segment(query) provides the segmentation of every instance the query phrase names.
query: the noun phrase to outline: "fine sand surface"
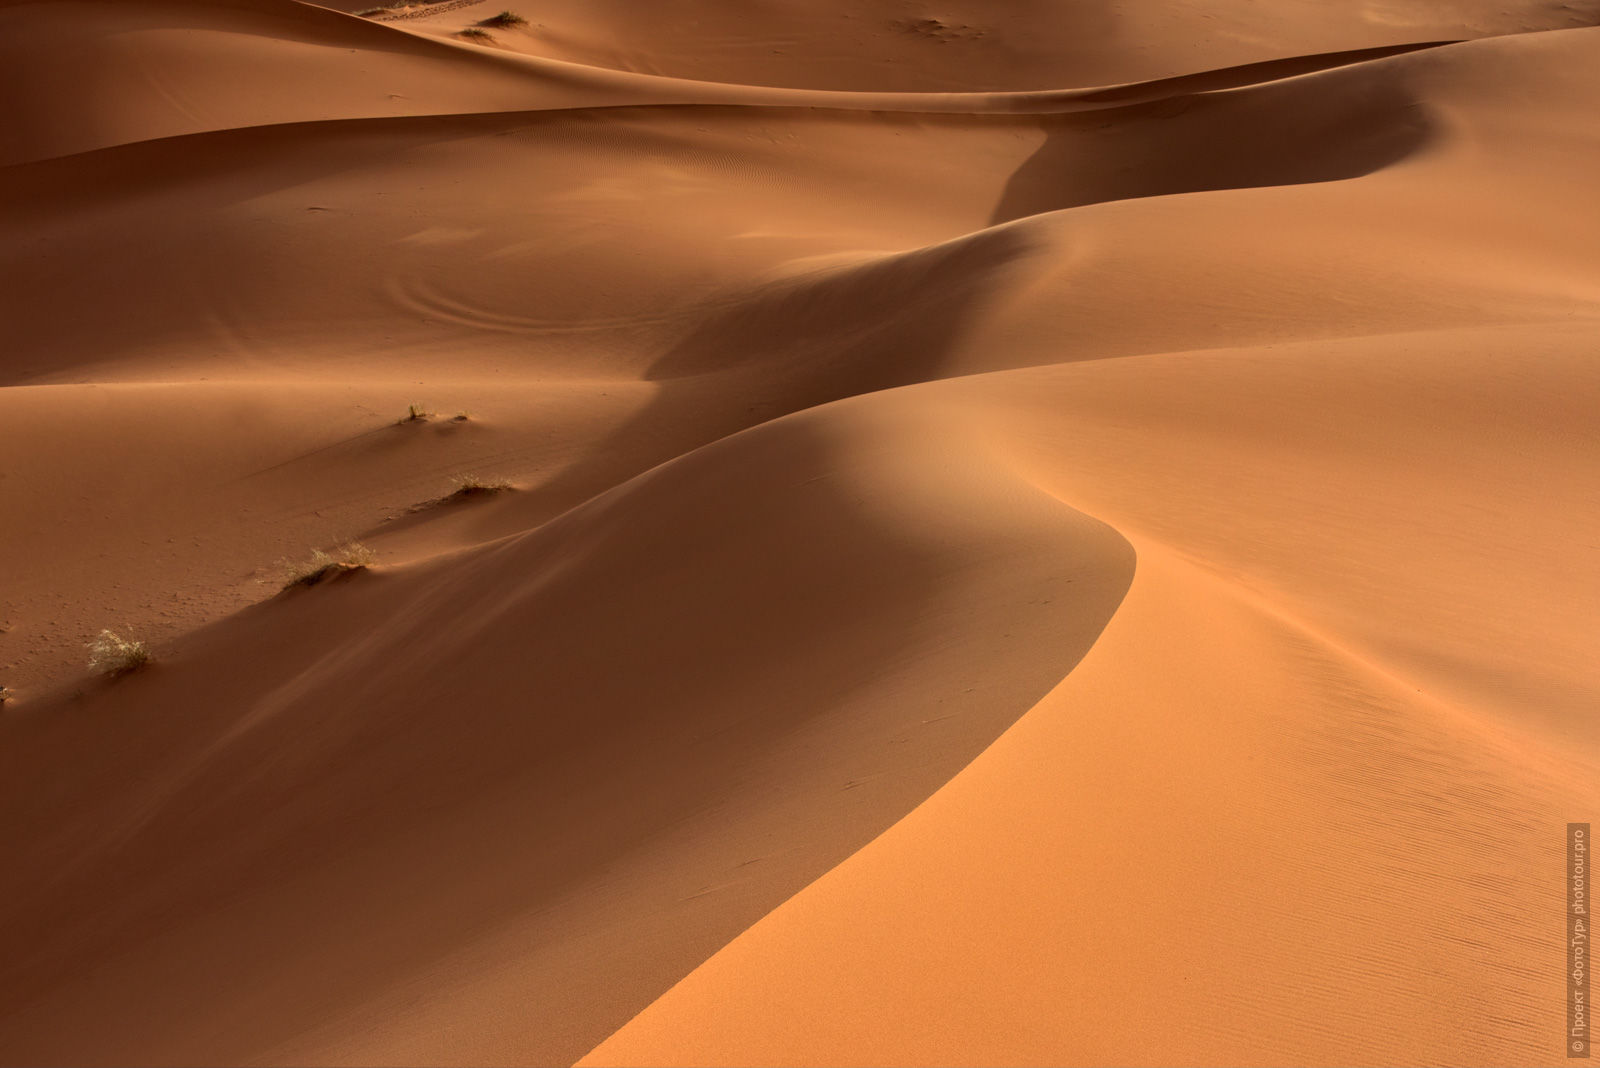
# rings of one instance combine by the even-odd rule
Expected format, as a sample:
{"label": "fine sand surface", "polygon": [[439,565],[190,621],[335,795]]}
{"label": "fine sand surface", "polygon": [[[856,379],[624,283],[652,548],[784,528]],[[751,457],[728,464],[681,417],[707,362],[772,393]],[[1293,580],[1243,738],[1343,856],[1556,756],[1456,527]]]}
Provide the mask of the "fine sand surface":
{"label": "fine sand surface", "polygon": [[[0,0],[0,687],[0,1064],[1552,1064],[1564,1062],[1563,826],[1600,808],[1600,124],[1600,0],[855,0],[450,0],[383,11],[282,0]],[[155,662],[116,679],[89,676],[84,645],[105,627],[146,640]],[[358,540],[375,563],[284,591],[284,564]],[[508,7],[527,22],[461,35]],[[509,488],[453,496],[467,475]]]}

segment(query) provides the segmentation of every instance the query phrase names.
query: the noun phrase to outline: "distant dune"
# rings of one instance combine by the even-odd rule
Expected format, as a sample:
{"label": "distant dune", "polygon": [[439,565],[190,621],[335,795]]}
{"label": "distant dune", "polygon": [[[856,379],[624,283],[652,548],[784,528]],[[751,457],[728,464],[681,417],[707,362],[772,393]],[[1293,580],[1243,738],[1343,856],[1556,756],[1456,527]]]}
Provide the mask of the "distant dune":
{"label": "distant dune", "polygon": [[[978,2],[514,0],[318,6],[293,0],[0,0],[0,310],[0,1064],[1552,1064],[1564,1061],[1563,829],[1600,803],[1600,417],[1600,0]],[[104,629],[145,643],[153,662],[122,674],[87,674],[85,645]]]}

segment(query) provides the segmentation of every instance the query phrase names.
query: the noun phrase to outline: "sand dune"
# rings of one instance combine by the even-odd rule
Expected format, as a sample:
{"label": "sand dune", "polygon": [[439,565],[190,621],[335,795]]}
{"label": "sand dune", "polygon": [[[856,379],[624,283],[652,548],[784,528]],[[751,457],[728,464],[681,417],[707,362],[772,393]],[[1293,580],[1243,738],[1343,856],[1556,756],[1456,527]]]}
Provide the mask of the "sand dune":
{"label": "sand dune", "polygon": [[[872,407],[762,426],[641,477],[535,530],[413,571],[289,593],[202,634],[170,663],[92,695],[66,715],[27,714],[6,757],[68,755],[91,715],[110,731],[100,760],[51,769],[46,784],[8,761],[7,809],[29,811],[7,895],[41,938],[9,947],[7,1002],[61,985],[12,1021],[31,1038],[12,1047],[22,1059],[49,1058],[79,1001],[87,961],[124,960],[131,984],[249,958],[249,979],[222,986],[212,1028],[171,1047],[192,1007],[154,1000],[108,1019],[75,1058],[243,1060],[285,1041],[298,1060],[573,1060],[688,967],[919,801],[1044,693],[1090,645],[1126,588],[1133,556],[1116,534],[1020,480],[949,430],[938,409],[881,414]],[[390,1034],[356,1043],[342,1033],[302,1054],[303,1030],[329,1015],[374,1013],[373,997],[401,1018],[419,983],[446,999],[482,980],[451,960],[464,951],[548,1007],[539,1035]],[[107,881],[133,873],[149,883],[90,914]],[[740,499],[738,522],[726,522],[707,501]],[[373,877],[406,891],[367,903]],[[306,862],[282,869],[286,849]]]}
{"label": "sand dune", "polygon": [[[977,0],[952,0],[931,9],[889,0],[842,5],[777,0],[752,7],[723,0],[695,0],[643,8],[622,0],[552,0],[525,11],[526,25],[493,30],[487,46],[505,52],[684,80],[828,90],[911,92],[1018,91],[1135,82],[1320,52],[1592,26],[1598,11],[1592,0],[1521,0],[1498,4],[1417,0],[1343,5],[1297,0],[1272,5],[1161,0],[1059,4],[1028,0],[998,5]],[[448,39],[502,9],[492,3],[406,5],[388,24],[420,34]],[[359,11],[371,6],[359,1],[329,5]]]}
{"label": "sand dune", "polygon": [[[546,3],[485,38],[462,36],[505,4],[313,5],[287,0],[0,2],[4,350],[0,359],[0,823],[0,1064],[1551,1063],[1562,1058],[1561,831],[1600,801],[1596,674],[1600,260],[1592,175],[1600,170],[1600,8],[1591,3],[1101,4]],[[105,626],[146,639],[155,663],[117,679],[85,677],[83,645]],[[358,539],[376,565],[284,591],[282,563]],[[464,475],[508,488],[453,497]]]}

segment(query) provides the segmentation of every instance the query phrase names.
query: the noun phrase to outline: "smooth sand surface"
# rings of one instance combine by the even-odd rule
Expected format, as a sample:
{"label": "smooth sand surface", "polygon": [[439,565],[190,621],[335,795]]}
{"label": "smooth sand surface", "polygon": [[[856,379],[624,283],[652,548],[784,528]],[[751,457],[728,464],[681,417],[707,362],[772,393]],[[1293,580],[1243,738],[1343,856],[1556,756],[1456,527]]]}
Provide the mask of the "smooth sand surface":
{"label": "smooth sand surface", "polygon": [[[1600,3],[1583,0],[989,2],[625,0],[315,6],[290,0],[0,0],[0,312],[0,884],[0,1064],[1552,1064],[1564,1060],[1563,830],[1600,802],[1600,540],[1600,127]],[[105,627],[146,640],[155,662],[115,679],[86,674],[84,645]],[[358,540],[374,564],[284,591],[284,564]],[[528,21],[462,35],[508,6]],[[509,488],[454,496],[469,475]]]}

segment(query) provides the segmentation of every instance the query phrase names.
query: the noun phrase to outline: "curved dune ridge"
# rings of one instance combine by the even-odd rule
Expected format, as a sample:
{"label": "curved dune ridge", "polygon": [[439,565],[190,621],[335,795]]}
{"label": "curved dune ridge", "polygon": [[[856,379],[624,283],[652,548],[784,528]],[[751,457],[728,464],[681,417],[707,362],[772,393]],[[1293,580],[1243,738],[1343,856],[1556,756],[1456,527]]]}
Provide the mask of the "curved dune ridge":
{"label": "curved dune ridge", "polygon": [[[1500,0],[861,3],[574,0],[314,5],[287,0],[0,0],[0,251],[7,336],[0,367],[0,1064],[1272,1064],[1553,1063],[1564,1059],[1563,830],[1600,801],[1597,708],[1600,247],[1600,2]],[[147,642],[154,662],[115,678],[84,675],[84,645],[105,627]],[[282,565],[353,541],[373,560],[286,588]]]}

